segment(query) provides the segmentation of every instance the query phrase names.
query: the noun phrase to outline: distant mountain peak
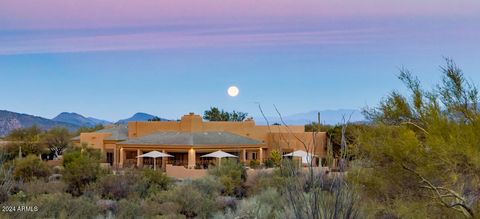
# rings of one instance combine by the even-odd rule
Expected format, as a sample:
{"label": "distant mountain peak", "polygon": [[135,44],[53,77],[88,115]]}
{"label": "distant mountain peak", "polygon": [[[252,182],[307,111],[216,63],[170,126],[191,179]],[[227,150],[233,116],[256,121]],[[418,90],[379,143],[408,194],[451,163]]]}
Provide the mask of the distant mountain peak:
{"label": "distant mountain peak", "polygon": [[[147,120],[152,119],[156,117],[158,117],[147,113],[141,112],[136,112],[132,117],[125,119],[120,120],[115,123],[120,124],[127,124],[128,122],[135,121],[149,121]],[[169,120],[159,117],[161,121],[167,121]]]}
{"label": "distant mountain peak", "polygon": [[77,125],[80,126],[85,126],[90,127],[95,126],[100,124],[104,125],[106,124],[110,124],[111,122],[103,120],[90,117],[86,117],[77,113],[73,112],[62,112],[54,118],[51,120],[57,121],[64,122]]}

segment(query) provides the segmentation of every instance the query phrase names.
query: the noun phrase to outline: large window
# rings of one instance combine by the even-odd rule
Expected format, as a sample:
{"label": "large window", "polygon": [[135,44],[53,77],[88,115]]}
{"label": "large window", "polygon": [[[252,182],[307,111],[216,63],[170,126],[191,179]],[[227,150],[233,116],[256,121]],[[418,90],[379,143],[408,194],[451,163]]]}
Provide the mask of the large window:
{"label": "large window", "polygon": [[252,160],[257,160],[257,153],[256,152],[252,152]]}

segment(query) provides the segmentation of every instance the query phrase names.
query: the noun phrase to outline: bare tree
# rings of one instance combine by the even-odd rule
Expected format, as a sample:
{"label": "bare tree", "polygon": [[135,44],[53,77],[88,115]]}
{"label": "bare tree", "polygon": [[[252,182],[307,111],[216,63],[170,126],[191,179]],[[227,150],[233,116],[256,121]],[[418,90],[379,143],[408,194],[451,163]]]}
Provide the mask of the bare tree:
{"label": "bare tree", "polygon": [[[314,159],[310,159],[306,171],[289,160],[284,160],[280,168],[281,173],[286,179],[283,192],[286,201],[295,218],[319,219],[330,218],[356,218],[359,214],[357,206],[357,197],[352,188],[346,183],[343,172],[337,173],[330,173],[322,171],[318,168],[315,168]],[[304,150],[309,154],[315,155],[319,146],[318,138],[319,130],[312,132],[313,141],[309,143],[297,136],[285,122],[282,115],[276,106],[274,107],[282,124],[287,130],[287,133],[292,136],[303,145]],[[342,136],[342,158],[346,158],[348,153],[345,137]],[[345,135],[348,121],[344,120],[342,135]],[[262,109],[261,111],[265,120],[267,120]],[[321,123],[319,118],[318,124]],[[267,125],[271,123],[267,121]]]}

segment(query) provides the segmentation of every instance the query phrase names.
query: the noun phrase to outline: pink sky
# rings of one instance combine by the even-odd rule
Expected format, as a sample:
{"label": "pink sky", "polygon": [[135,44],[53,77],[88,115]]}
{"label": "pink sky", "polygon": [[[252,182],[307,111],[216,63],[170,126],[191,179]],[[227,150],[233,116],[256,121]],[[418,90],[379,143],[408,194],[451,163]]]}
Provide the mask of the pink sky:
{"label": "pink sky", "polygon": [[[62,111],[71,111],[101,118],[114,119],[124,118],[138,111],[145,111],[175,119],[182,113],[193,111],[199,113],[211,106],[254,113],[259,102],[266,105],[285,103],[281,108],[285,114],[332,108],[356,108],[375,103],[385,94],[394,89],[401,88],[395,76],[403,65],[417,73],[430,85],[444,56],[454,58],[478,83],[480,64],[480,0],[95,0],[0,0],[0,73],[4,82],[0,88],[0,98],[4,109],[51,117]],[[232,84],[240,86],[241,94],[238,100],[226,99],[225,88]],[[185,82],[190,89],[178,89],[178,81]],[[98,88],[116,92],[98,92]],[[374,86],[369,85],[373,81],[382,81]],[[337,89],[342,84],[349,89]],[[112,112],[111,107],[118,109]]]}
{"label": "pink sky", "polygon": [[346,17],[356,17],[415,16],[466,16],[480,14],[480,0],[457,0],[453,1],[441,0],[401,0],[395,1],[379,0],[208,0],[94,0],[0,0],[0,28],[7,29],[42,28],[81,28],[135,26],[164,25],[170,23],[236,23],[280,20],[289,19],[300,19],[319,18],[332,19]]}

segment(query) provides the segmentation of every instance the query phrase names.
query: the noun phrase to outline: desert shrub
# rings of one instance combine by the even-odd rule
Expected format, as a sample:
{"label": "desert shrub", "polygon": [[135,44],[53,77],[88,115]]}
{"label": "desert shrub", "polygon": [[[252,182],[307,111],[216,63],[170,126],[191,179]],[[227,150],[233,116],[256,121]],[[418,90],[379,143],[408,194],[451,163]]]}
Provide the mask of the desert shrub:
{"label": "desert shrub", "polygon": [[201,191],[209,196],[214,198],[215,197],[219,196],[224,189],[223,185],[216,177],[212,176],[208,176],[192,181],[191,182],[192,186]]}
{"label": "desert shrub", "polygon": [[169,178],[160,172],[148,171],[147,175],[143,170],[130,169],[125,171],[123,175],[106,175],[101,177],[93,184],[85,189],[85,194],[91,197],[99,194],[101,198],[118,200],[126,198],[146,198],[150,195],[153,195],[160,191],[164,190],[169,184]]}
{"label": "desert shrub", "polygon": [[250,168],[255,169],[259,167],[260,165],[259,161],[255,160],[250,160],[249,165]]}
{"label": "desert shrub", "polygon": [[178,214],[179,207],[177,203],[169,202],[159,203],[154,200],[146,199],[138,199],[122,199],[116,203],[116,211],[115,216],[118,218],[157,218],[161,216],[164,216],[159,218],[185,218],[185,216]]}
{"label": "desert shrub", "polygon": [[29,181],[38,178],[44,178],[48,177],[51,171],[47,164],[36,156],[34,155],[28,155],[27,157],[20,159],[15,160],[14,170],[13,174],[15,178],[21,180],[25,181]]}
{"label": "desert shrub", "polygon": [[247,176],[246,171],[240,163],[235,160],[231,159],[226,159],[221,165],[209,170],[209,174],[217,177],[219,181],[223,184],[223,194],[228,195],[243,196],[244,194],[243,190],[242,185],[245,181]]}
{"label": "desert shrub", "polygon": [[158,208],[162,215],[174,215],[179,214],[177,213],[181,211],[180,210],[181,206],[178,204],[174,202],[163,202],[165,203],[158,204],[157,203],[156,208]]}
{"label": "desert shrub", "polygon": [[93,218],[99,216],[99,210],[92,200],[90,200],[84,197],[74,198],[70,194],[66,193],[57,193],[53,194],[48,194],[40,195],[27,202],[23,202],[9,203],[9,204],[17,206],[30,206],[34,208],[36,207],[37,211],[33,212],[13,212],[8,215],[12,218],[58,218]]}
{"label": "desert shrub", "polygon": [[214,212],[218,209],[216,202],[211,196],[196,188],[191,182],[187,182],[177,186],[170,190],[162,192],[158,198],[159,203],[174,203],[179,206],[178,213],[183,215],[188,218],[198,217],[201,218],[208,218]]}
{"label": "desert shrub", "polygon": [[116,214],[117,218],[137,218],[144,215],[141,207],[138,200],[133,201],[131,200],[121,199],[117,204],[117,210]]}
{"label": "desert shrub", "polygon": [[76,151],[65,153],[64,158],[64,172],[63,178],[68,186],[67,191],[72,194],[76,196],[81,195],[86,185],[96,181],[102,174],[103,172],[100,167],[99,163],[100,163],[99,157],[95,151],[84,151],[76,150]]}
{"label": "desert shrub", "polygon": [[276,167],[280,166],[282,161],[282,156],[280,152],[276,150],[272,150],[270,154],[270,159],[269,159],[273,164]]}
{"label": "desert shrub", "polygon": [[107,175],[99,179],[95,184],[94,188],[96,192],[100,196],[105,199],[110,199],[119,200],[125,198],[130,194],[133,189],[133,185],[136,179],[128,175]]}
{"label": "desert shrub", "polygon": [[88,187],[87,191],[89,196],[94,196],[97,194],[106,199],[111,199],[118,200],[126,198],[146,198],[156,194],[161,191],[165,190],[171,185],[171,179],[162,172],[148,169],[140,170],[132,169],[127,171],[122,175],[106,175],[98,179],[96,183],[92,186]]}
{"label": "desert shrub", "polygon": [[8,201],[9,195],[14,186],[15,183],[12,172],[12,168],[6,166],[2,163],[0,163],[0,203],[4,203],[4,202]]}
{"label": "desert shrub", "polygon": [[140,179],[136,182],[136,186],[135,190],[140,196],[141,197],[146,197],[149,195],[153,195],[161,191],[168,189],[172,182],[171,178],[170,178],[164,173],[160,171],[156,171],[151,169],[143,169],[140,173]]}
{"label": "desert shrub", "polygon": [[269,188],[274,188],[281,192],[284,187],[285,183],[285,179],[286,178],[281,175],[280,170],[276,169],[275,171],[260,171],[253,175],[248,177],[248,179],[245,184],[245,186],[248,190],[248,194],[253,195],[265,190]]}
{"label": "desert shrub", "polygon": [[285,204],[280,194],[274,188],[270,188],[257,195],[250,198],[241,200],[236,209],[229,209],[225,212],[219,212],[214,215],[214,218],[218,219],[229,218],[292,218],[289,213],[285,208]]}
{"label": "desert shrub", "polygon": [[0,203],[4,203],[4,202],[8,201],[9,197],[9,191],[2,189],[0,189]]}
{"label": "desert shrub", "polygon": [[23,183],[20,187],[20,190],[25,192],[27,196],[38,196],[36,195],[46,194],[61,193],[65,192],[67,186],[64,182],[60,181],[57,181],[47,182],[44,180],[31,180],[33,181]]}
{"label": "desert shrub", "polygon": [[266,162],[264,163],[266,168],[271,168],[275,167],[274,162],[272,159],[268,159],[264,161]]}

